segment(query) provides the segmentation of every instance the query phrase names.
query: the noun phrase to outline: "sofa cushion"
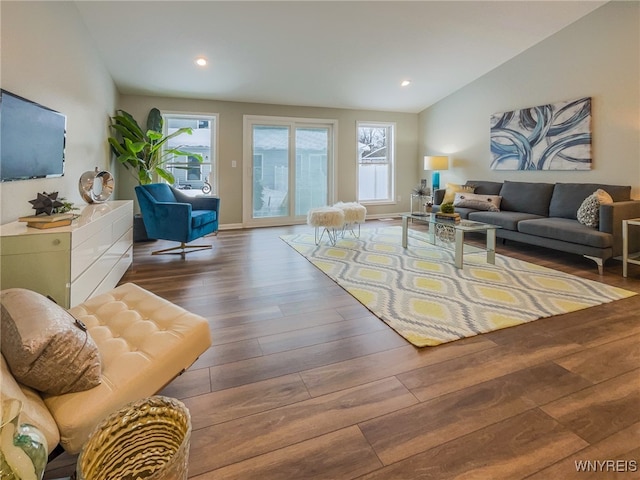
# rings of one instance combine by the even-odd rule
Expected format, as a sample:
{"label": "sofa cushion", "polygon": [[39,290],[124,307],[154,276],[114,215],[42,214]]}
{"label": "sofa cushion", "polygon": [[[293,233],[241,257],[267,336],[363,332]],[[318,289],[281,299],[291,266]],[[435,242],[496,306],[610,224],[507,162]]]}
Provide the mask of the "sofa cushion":
{"label": "sofa cushion", "polygon": [[586,198],[578,209],[577,214],[577,219],[579,223],[592,228],[598,227],[599,223],[599,213],[600,203],[596,195],[592,194]]}
{"label": "sofa cushion", "polygon": [[173,203],[177,201],[171,187],[167,184],[163,183],[156,183],[154,184],[149,184],[144,186],[144,189],[150,193],[157,202],[168,202]]}
{"label": "sofa cushion", "polygon": [[554,184],[536,182],[517,182],[505,181],[500,191],[502,198],[501,209],[504,210],[533,214],[548,217],[549,205],[554,188]]}
{"label": "sofa cushion", "polygon": [[517,231],[518,222],[525,220],[543,218],[542,216],[519,212],[503,211],[498,212],[482,211],[476,211],[468,214],[468,218],[471,220],[478,221],[502,227],[503,228],[509,230]]}
{"label": "sofa cushion", "polygon": [[595,228],[599,227],[599,215],[600,205],[613,203],[612,197],[605,191],[601,189],[599,189],[591,195],[586,198],[578,209],[577,214],[577,220],[582,224],[589,227]]}
{"label": "sofa cushion", "polygon": [[499,211],[500,209],[501,197],[497,195],[481,195],[473,193],[456,193],[455,198],[453,203],[454,207],[460,207],[473,208],[478,210],[491,211]]}
{"label": "sofa cushion", "polygon": [[499,195],[501,189],[503,185],[503,182],[486,181],[472,180],[468,180],[465,185],[474,187],[474,193],[478,194],[487,195]]}
{"label": "sofa cushion", "polygon": [[549,207],[549,216],[574,219],[577,219],[577,211],[584,200],[598,189],[601,189],[610,194],[614,202],[626,201],[630,200],[631,190],[631,186],[619,186],[596,184],[562,183],[557,183],[554,188]]}
{"label": "sofa cushion", "polygon": [[215,221],[217,216],[215,211],[205,210],[193,210],[191,220],[192,228],[197,228],[207,224]]}
{"label": "sofa cushion", "polygon": [[594,193],[593,195],[595,195],[598,201],[601,205],[604,204],[611,204],[615,202],[609,193],[602,189],[597,189]]}
{"label": "sofa cushion", "polygon": [[45,393],[60,394],[85,390],[97,386],[101,380],[101,369],[100,358],[97,346],[83,325],[76,323],[75,318],[64,309],[39,293],[21,288],[12,288],[0,292],[1,326],[2,332],[1,349],[11,371],[18,382]]}
{"label": "sofa cushion", "polygon": [[554,239],[577,244],[590,246],[597,248],[609,248],[613,246],[613,235],[599,231],[581,224],[577,220],[554,217],[523,221],[518,224],[518,231],[524,233],[541,237]]}
{"label": "sofa cushion", "polygon": [[441,203],[453,203],[456,193],[463,192],[470,193],[474,193],[474,186],[459,185],[461,184],[446,183],[446,189],[444,197]]}

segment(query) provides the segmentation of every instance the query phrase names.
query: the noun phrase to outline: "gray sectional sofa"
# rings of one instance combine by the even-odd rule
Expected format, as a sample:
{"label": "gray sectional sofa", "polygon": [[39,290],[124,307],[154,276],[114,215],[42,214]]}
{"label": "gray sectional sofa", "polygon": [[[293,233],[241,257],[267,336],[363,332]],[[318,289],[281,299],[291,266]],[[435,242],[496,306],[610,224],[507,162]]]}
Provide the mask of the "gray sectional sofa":
{"label": "gray sectional sofa", "polygon": [[[456,207],[456,211],[461,217],[492,224],[503,227],[497,230],[497,237],[582,255],[597,262],[599,272],[602,273],[604,263],[607,259],[622,255],[622,219],[640,218],[640,201],[630,199],[631,187],[627,186],[575,183],[555,183],[468,181],[466,185],[475,187],[474,193],[482,195],[500,195],[501,199],[500,211],[487,211]],[[598,189],[602,189],[609,193],[613,199],[614,203],[599,205],[599,228],[584,226],[577,219],[577,212],[583,201]],[[438,211],[446,190],[442,189],[434,191],[434,211]],[[640,250],[638,239],[630,239],[630,251]]]}

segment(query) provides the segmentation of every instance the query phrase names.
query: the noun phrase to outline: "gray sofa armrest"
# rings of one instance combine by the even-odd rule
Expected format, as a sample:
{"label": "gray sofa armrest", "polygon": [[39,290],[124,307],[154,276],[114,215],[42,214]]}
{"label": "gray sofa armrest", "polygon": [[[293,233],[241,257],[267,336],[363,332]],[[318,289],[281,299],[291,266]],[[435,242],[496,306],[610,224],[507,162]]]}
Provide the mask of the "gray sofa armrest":
{"label": "gray sofa armrest", "polygon": [[[640,200],[630,200],[632,201],[615,202],[611,204],[601,205],[599,213],[600,216],[599,229],[602,232],[610,233],[614,236],[613,257],[622,255],[622,220],[634,218],[640,218]],[[640,250],[640,239],[636,238],[630,238],[629,248],[631,252]]]}

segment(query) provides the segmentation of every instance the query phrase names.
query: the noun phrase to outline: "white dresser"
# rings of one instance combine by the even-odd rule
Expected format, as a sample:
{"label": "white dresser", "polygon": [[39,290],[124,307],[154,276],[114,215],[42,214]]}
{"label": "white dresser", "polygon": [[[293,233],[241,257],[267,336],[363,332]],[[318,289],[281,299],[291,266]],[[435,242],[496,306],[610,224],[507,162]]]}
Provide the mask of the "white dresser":
{"label": "white dresser", "polygon": [[29,228],[22,222],[13,222],[0,226],[0,288],[5,289],[15,287],[27,288],[52,297],[59,304],[67,308],[78,304],[90,297],[115,287],[132,262],[132,245],[133,201],[128,200],[86,205],[79,216],[70,226],[47,229]]}

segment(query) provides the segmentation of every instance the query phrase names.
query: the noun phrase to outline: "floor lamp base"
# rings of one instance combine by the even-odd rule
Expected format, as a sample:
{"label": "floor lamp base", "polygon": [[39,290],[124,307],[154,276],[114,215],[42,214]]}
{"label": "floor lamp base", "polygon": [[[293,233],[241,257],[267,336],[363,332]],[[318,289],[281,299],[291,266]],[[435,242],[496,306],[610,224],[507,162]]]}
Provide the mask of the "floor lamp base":
{"label": "floor lamp base", "polygon": [[432,173],[432,190],[435,191],[435,190],[440,188],[440,175],[438,171]]}

